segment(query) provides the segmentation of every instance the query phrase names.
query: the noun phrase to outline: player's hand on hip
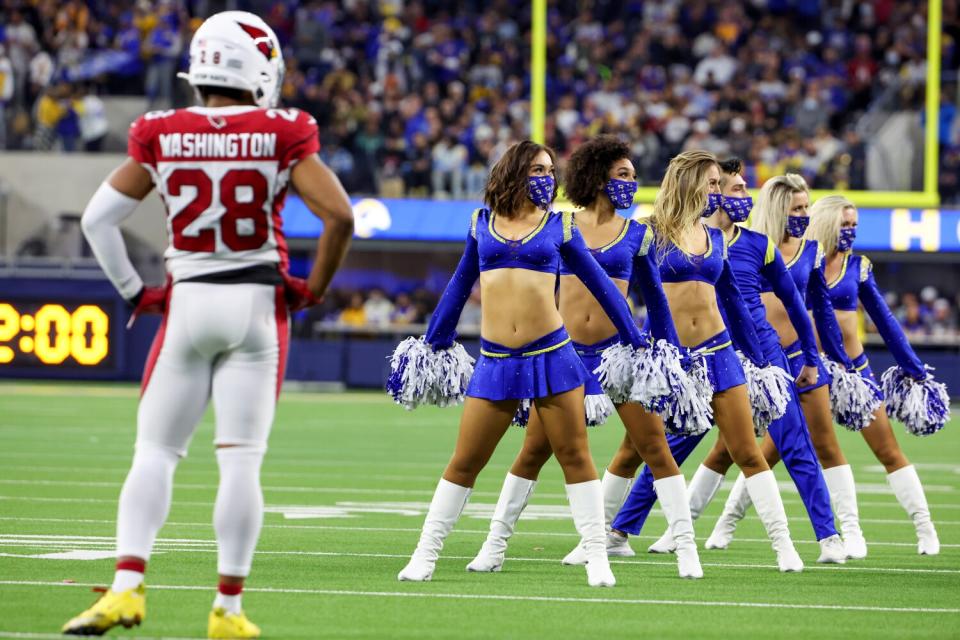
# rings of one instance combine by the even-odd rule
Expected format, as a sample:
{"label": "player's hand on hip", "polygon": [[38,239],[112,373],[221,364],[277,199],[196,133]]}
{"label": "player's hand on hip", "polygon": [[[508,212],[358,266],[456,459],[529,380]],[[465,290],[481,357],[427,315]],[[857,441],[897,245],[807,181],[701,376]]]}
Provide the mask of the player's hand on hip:
{"label": "player's hand on hip", "polygon": [[145,286],[132,298],[127,302],[134,307],[133,312],[127,325],[128,328],[131,327],[139,316],[145,314],[164,314],[166,310],[169,298],[170,291],[172,284],[169,274],[164,285],[157,287]]}
{"label": "player's hand on hip", "polygon": [[305,279],[299,278],[284,272],[283,276],[285,300],[290,311],[294,312],[302,310],[320,303],[324,298],[321,296],[316,296],[310,289]]}
{"label": "player's hand on hip", "polygon": [[811,386],[817,383],[818,379],[818,371],[817,367],[807,366],[805,365],[802,369],[799,376],[795,380],[797,387],[804,387]]}

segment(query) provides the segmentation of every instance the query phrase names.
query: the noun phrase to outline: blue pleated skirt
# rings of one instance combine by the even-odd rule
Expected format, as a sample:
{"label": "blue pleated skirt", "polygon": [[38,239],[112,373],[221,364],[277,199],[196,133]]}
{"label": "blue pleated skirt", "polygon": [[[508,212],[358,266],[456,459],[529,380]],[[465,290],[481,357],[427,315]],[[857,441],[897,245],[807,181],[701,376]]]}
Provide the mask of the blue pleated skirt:
{"label": "blue pleated skirt", "polygon": [[[784,349],[789,362],[789,371],[795,379],[799,376],[804,364],[803,355],[801,345],[799,339]],[[797,388],[797,393],[804,393],[828,384],[832,383],[832,378],[825,367],[821,357],[818,361],[818,379],[816,383],[812,385]]]}
{"label": "blue pleated skirt", "polygon": [[566,392],[585,384],[595,377],[587,368],[576,351],[565,329],[561,327],[555,331],[518,348],[510,348],[481,338],[481,355],[476,365],[465,395],[494,401],[541,398]]}
{"label": "blue pleated skirt", "polygon": [[575,342],[573,342],[574,349],[581,359],[590,374],[590,378],[585,384],[585,395],[604,395],[605,393],[594,371],[600,366],[602,352],[609,347],[619,343],[619,334],[616,334],[604,340],[589,345]]}
{"label": "blue pleated skirt", "polygon": [[705,356],[708,378],[715,393],[746,383],[745,373],[727,331],[723,331],[691,349]]}

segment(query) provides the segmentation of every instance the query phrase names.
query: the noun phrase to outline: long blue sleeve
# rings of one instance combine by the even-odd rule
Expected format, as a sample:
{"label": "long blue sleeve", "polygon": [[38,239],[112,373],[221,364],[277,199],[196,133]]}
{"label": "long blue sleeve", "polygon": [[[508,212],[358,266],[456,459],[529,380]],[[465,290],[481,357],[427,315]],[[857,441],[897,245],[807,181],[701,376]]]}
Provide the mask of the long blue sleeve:
{"label": "long blue sleeve", "polygon": [[444,291],[430,320],[425,336],[425,341],[435,349],[446,349],[452,345],[456,337],[456,327],[465,304],[479,276],[479,254],[476,240],[471,233],[467,239],[463,255],[452,277]]}
{"label": "long blue sleeve", "polygon": [[812,324],[806,311],[806,307],[794,280],[787,269],[779,250],[774,249],[773,259],[766,263],[761,269],[762,274],[770,284],[777,297],[781,300],[798,335],[801,344],[805,365],[815,367],[819,364],[819,355]]}
{"label": "long blue sleeve", "polygon": [[924,366],[910,345],[901,327],[887,305],[882,294],[875,281],[869,260],[861,255],[858,291],[859,299],[876,326],[887,347],[900,367],[915,379],[925,379],[927,374]]}
{"label": "long blue sleeve", "polygon": [[841,364],[848,370],[852,369],[853,365],[844,348],[842,333],[830,298],[822,263],[811,271],[807,287],[807,300],[812,310],[820,341],[824,351],[830,359]]}
{"label": "long blue sleeve", "polygon": [[621,292],[593,257],[576,227],[569,223],[565,229],[564,241],[560,246],[561,257],[572,272],[582,281],[597,300],[616,327],[622,338],[635,348],[645,343],[642,333],[634,321],[628,305]]}
{"label": "long blue sleeve", "polygon": [[726,323],[736,347],[743,352],[752,363],[759,367],[763,367],[769,364],[760,347],[760,342],[755,329],[752,318],[739,290],[733,271],[728,260],[724,259],[721,274],[715,286],[718,300],[721,306]]}
{"label": "long blue sleeve", "polygon": [[632,279],[640,288],[648,310],[648,319],[652,336],[656,339],[663,339],[680,348],[679,339],[668,303],[667,299],[663,290],[658,267],[654,262],[650,253],[643,255],[636,255],[633,260]]}

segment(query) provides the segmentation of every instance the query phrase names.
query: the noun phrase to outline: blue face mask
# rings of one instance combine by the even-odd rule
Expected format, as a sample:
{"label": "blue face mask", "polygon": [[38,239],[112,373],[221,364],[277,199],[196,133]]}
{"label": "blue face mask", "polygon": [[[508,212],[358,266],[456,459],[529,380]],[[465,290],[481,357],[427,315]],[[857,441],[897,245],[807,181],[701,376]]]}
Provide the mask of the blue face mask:
{"label": "blue face mask", "polygon": [[706,207],[701,215],[705,218],[711,216],[716,210],[722,206],[723,198],[720,193],[708,193],[708,202]]}
{"label": "blue face mask", "polygon": [[841,228],[839,234],[837,245],[837,250],[842,252],[852,249],[856,236],[856,227],[851,227],[849,228]]}
{"label": "blue face mask", "polygon": [[739,223],[744,221],[748,218],[753,206],[753,200],[749,196],[741,198],[727,196],[723,196],[722,203],[722,207],[731,221]]}
{"label": "blue face mask", "polygon": [[605,186],[605,192],[613,204],[616,209],[622,210],[630,208],[633,204],[634,198],[638,188],[638,183],[635,181],[626,181],[615,179],[609,179]]}
{"label": "blue face mask", "polygon": [[786,231],[791,237],[798,238],[802,238],[809,225],[810,220],[809,216],[797,216],[789,215],[787,218],[787,224]]}
{"label": "blue face mask", "polygon": [[555,182],[552,176],[547,175],[545,176],[528,176],[528,196],[533,203],[539,208],[544,210],[548,209],[553,200],[553,196],[555,187]]}

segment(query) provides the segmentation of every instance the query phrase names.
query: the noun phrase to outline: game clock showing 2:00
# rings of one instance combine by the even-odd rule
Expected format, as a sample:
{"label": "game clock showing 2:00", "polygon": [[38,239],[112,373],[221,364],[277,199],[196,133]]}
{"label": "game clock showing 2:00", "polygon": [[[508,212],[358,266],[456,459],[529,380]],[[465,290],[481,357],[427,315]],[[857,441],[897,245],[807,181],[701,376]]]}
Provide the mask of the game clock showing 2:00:
{"label": "game clock showing 2:00", "polygon": [[0,299],[0,370],[7,367],[50,368],[97,368],[113,365],[114,355],[111,346],[112,318],[108,310],[112,308],[111,304],[69,303],[34,301],[13,301]]}

